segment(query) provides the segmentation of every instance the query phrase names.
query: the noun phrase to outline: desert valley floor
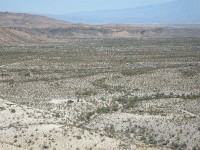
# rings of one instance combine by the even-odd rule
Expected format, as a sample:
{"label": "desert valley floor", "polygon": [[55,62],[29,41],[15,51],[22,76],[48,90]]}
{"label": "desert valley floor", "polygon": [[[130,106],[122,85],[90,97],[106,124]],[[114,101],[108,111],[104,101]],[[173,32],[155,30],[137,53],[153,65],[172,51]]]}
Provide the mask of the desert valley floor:
{"label": "desert valley floor", "polygon": [[[37,29],[29,29],[22,27],[1,26],[0,33],[5,36],[0,36],[0,150],[71,150],[114,150],[118,149],[147,150],[170,150],[179,149],[200,150],[200,35],[200,29],[176,28],[170,27],[170,33],[163,31],[162,27],[150,28],[140,31],[144,27],[140,27],[134,34],[131,30],[125,31],[123,26],[109,33],[111,26],[107,27],[105,33],[97,27],[99,33],[110,35],[95,38],[96,30],[86,27],[80,31],[74,28],[70,30],[71,38],[55,36],[50,43],[53,31],[62,36],[62,31],[69,31],[59,28],[55,30],[44,27]],[[91,38],[84,36],[83,32],[87,32],[87,36],[93,34]],[[38,32],[45,35],[37,38]],[[30,40],[33,36],[34,41],[24,41],[24,39]],[[175,30],[180,34],[175,36]],[[129,33],[134,36],[129,37]]]}

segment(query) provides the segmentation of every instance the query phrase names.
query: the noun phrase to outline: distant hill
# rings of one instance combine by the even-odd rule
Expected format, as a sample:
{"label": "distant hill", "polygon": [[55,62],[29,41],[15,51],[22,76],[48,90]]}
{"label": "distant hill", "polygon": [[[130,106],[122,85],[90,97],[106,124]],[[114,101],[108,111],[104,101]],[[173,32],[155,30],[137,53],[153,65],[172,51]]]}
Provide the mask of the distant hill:
{"label": "distant hill", "polygon": [[154,23],[161,24],[200,24],[200,0],[177,0],[163,4],[154,5],[150,5],[136,8],[118,9],[112,10],[107,10],[87,12],[74,13],[61,15],[49,15],[52,17],[63,20],[76,23],[89,23],[96,24],[113,23],[117,23],[150,24]]}
{"label": "distant hill", "polygon": [[55,19],[43,16],[35,15],[31,14],[17,13],[4,12],[0,12],[0,27],[15,27],[32,28],[44,28],[55,27],[53,28],[62,27],[68,27],[70,24],[64,21],[62,21]]}
{"label": "distant hill", "polygon": [[162,37],[170,37],[175,36],[177,37],[181,36],[190,37],[188,36],[196,37],[200,37],[200,27],[197,25],[147,25],[143,26],[139,25],[117,24],[95,25],[83,24],[77,24],[69,23],[62,21],[42,16],[35,15],[31,14],[25,14],[4,12],[0,12],[0,44],[23,44],[32,43],[36,44],[45,43],[63,43],[70,39],[83,38],[134,38],[153,37],[157,38]]}

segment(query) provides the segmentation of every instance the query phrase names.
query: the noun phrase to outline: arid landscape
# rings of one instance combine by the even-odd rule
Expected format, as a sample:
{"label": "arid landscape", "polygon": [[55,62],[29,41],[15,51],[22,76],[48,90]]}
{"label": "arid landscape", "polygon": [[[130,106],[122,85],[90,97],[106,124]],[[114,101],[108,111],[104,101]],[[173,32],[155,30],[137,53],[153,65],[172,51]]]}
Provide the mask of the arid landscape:
{"label": "arid landscape", "polygon": [[173,150],[177,149],[184,150],[200,150],[200,25],[138,25],[118,24],[96,25],[78,24],[68,23],[45,17],[35,15],[0,12],[0,150],[96,150]]}

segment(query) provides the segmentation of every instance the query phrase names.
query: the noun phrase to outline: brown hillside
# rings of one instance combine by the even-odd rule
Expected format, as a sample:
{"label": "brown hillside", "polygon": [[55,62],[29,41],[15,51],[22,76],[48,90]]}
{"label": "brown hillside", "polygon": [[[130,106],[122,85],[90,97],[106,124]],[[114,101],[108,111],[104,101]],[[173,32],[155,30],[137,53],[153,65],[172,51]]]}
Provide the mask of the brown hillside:
{"label": "brown hillside", "polygon": [[43,16],[34,15],[30,14],[16,13],[4,12],[0,12],[0,26],[3,27],[16,27],[33,28],[47,28],[54,27],[52,28],[64,27],[68,27],[70,24],[63,21],[61,21],[54,19]]}
{"label": "brown hillside", "polygon": [[1,27],[0,30],[0,43],[5,44],[23,43],[42,43],[50,41],[50,39],[49,39],[44,36],[40,36],[29,34],[21,30],[16,29],[18,28],[6,27]]}
{"label": "brown hillside", "polygon": [[42,16],[27,14],[18,13],[0,12],[0,44],[14,44],[23,43],[21,44],[28,43],[34,43],[40,44],[38,43],[64,42],[68,39],[77,38],[133,38],[152,37],[156,38],[165,37],[178,37],[182,36],[183,37],[200,37],[200,28],[194,27],[190,28],[183,26],[175,25],[177,26],[171,25],[166,26],[160,25],[131,25],[119,24],[97,25],[74,24]]}

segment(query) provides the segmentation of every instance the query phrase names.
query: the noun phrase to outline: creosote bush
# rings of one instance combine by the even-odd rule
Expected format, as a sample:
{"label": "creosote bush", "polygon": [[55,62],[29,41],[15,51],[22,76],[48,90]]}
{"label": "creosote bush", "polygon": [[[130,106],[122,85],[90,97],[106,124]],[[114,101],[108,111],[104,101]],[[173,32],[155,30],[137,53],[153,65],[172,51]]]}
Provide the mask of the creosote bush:
{"label": "creosote bush", "polygon": [[78,91],[76,91],[75,94],[77,96],[90,96],[98,94],[96,93],[98,92],[91,90],[93,89],[86,89],[84,90],[80,91],[82,90]]}
{"label": "creosote bush", "polygon": [[126,104],[125,108],[130,108],[134,107],[139,100],[139,98],[140,97],[136,96],[132,98],[131,98],[127,104]]}
{"label": "creosote bush", "polygon": [[11,113],[15,113],[17,111],[15,109],[11,109],[10,111]]}
{"label": "creosote bush", "polygon": [[59,112],[58,114],[57,112],[55,115],[56,118],[59,118],[60,116]]}
{"label": "creosote bush", "polygon": [[99,114],[104,114],[118,111],[118,108],[116,106],[112,106],[110,107],[102,107],[97,109],[96,112]]}

